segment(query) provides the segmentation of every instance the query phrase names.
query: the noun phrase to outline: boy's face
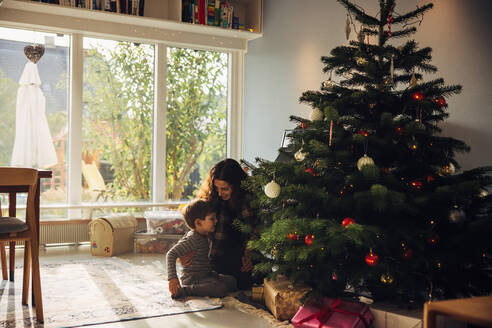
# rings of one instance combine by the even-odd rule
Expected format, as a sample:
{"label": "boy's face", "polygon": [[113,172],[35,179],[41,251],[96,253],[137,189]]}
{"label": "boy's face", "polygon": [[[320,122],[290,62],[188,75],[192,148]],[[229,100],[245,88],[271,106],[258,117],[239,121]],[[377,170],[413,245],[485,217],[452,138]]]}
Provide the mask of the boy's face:
{"label": "boy's face", "polygon": [[199,220],[197,221],[198,225],[196,223],[196,227],[199,233],[210,233],[214,231],[215,230],[215,226],[217,222],[216,213],[214,212],[207,215],[204,220]]}

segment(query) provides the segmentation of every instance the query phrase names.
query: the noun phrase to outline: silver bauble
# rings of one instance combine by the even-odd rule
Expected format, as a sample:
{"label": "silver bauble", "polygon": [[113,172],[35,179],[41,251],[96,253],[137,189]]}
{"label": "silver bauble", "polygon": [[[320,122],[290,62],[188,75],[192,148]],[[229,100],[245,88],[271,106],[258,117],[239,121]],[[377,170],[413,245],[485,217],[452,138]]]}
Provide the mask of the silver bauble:
{"label": "silver bauble", "polygon": [[280,192],[280,187],[273,179],[272,181],[268,183],[265,187],[264,191],[267,197],[271,198],[275,198],[279,196]]}

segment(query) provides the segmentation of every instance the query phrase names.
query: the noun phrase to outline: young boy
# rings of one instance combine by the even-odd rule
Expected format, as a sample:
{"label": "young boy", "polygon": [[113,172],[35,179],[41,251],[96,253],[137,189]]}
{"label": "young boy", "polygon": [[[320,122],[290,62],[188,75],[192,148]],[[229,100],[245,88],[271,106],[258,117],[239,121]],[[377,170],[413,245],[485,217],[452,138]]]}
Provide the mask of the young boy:
{"label": "young boy", "polygon": [[[236,290],[236,279],[232,276],[218,274],[211,269],[210,257],[211,242],[208,237],[208,234],[213,232],[217,222],[216,215],[213,203],[202,200],[194,200],[185,207],[183,214],[186,224],[191,230],[175,245],[167,252],[167,261],[169,288],[172,298],[179,298],[192,295],[199,296],[224,297],[229,292]],[[177,277],[176,268],[176,259],[189,252],[194,250],[194,254],[190,265],[184,266],[181,278],[181,284]]]}

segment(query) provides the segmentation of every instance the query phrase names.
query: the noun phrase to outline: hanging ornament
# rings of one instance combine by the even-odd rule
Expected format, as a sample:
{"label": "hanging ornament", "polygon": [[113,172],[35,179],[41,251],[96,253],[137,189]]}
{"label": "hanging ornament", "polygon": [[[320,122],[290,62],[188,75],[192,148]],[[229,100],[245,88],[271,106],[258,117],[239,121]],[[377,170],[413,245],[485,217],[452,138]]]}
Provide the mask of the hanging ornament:
{"label": "hanging ornament", "polygon": [[443,107],[446,106],[447,102],[446,104],[446,99],[442,96],[435,98],[434,101],[439,107]]}
{"label": "hanging ornament", "polygon": [[422,101],[424,98],[424,96],[422,92],[418,91],[417,91],[412,94],[412,98],[417,101]]}
{"label": "hanging ornament", "polygon": [[413,180],[415,181],[411,181],[411,183],[410,183],[412,187],[418,190],[420,190],[422,187],[422,182],[418,180]]}
{"label": "hanging ornament", "polygon": [[416,141],[414,140],[410,142],[409,145],[409,149],[413,151],[416,151],[418,149],[418,145]]}
{"label": "hanging ornament", "polygon": [[402,135],[404,132],[404,131],[403,127],[397,126],[395,129],[395,131],[398,135]]}
{"label": "hanging ornament", "polygon": [[289,233],[287,236],[288,239],[293,240],[299,240],[299,234],[296,232],[292,232],[294,233]]}
{"label": "hanging ornament", "polygon": [[455,172],[455,168],[454,164],[450,162],[451,163],[449,163],[441,168],[439,170],[438,174],[441,176],[446,176],[453,175]]}
{"label": "hanging ornament", "polygon": [[392,16],[392,8],[390,8],[388,14],[387,18],[388,32],[388,37],[391,37],[391,24],[394,20]]}
{"label": "hanging ornament", "polygon": [[370,266],[375,266],[378,262],[379,257],[378,256],[377,254],[373,253],[372,248],[369,253],[365,255],[365,262]]}
{"label": "hanging ornament", "polygon": [[332,274],[332,280],[337,280],[338,279],[336,274],[334,271]]}
{"label": "hanging ornament", "polygon": [[302,148],[302,146],[294,155],[294,156],[297,161],[303,161],[305,159],[306,155],[305,151],[304,153]]}
{"label": "hanging ornament", "polygon": [[367,60],[366,59],[362,57],[358,57],[356,61],[359,66],[363,66],[363,65],[367,64]]}
{"label": "hanging ornament", "polygon": [[466,219],[466,215],[464,211],[456,205],[454,205],[452,209],[449,211],[449,221],[452,223],[457,224],[461,223]]}
{"label": "hanging ornament", "polygon": [[322,87],[328,90],[331,90],[333,88],[334,84],[335,83],[331,80],[331,76],[329,79],[323,82],[322,83]]}
{"label": "hanging ornament", "polygon": [[479,196],[480,198],[484,198],[488,196],[488,194],[489,194],[487,189],[481,187],[479,190]]}
{"label": "hanging ornament", "polygon": [[276,263],[275,265],[272,266],[272,272],[274,272],[278,271],[279,267]]}
{"label": "hanging ornament", "polygon": [[35,44],[33,45],[28,45],[24,47],[24,53],[28,60],[35,64],[37,63],[44,54],[45,52],[45,46],[41,44]]}
{"label": "hanging ornament", "polygon": [[273,180],[266,185],[265,184],[265,189],[264,191],[267,197],[271,198],[275,198],[279,196],[280,192],[280,186]]}
{"label": "hanging ornament", "polygon": [[345,32],[347,41],[348,40],[350,36],[351,31],[349,15],[347,15],[346,21]]}
{"label": "hanging ornament", "polygon": [[383,284],[389,284],[393,283],[394,279],[393,278],[389,273],[386,273],[381,275],[380,280]]}
{"label": "hanging ornament", "polygon": [[365,130],[362,129],[358,131],[358,135],[364,136],[365,137],[369,136],[369,133]]}
{"label": "hanging ornament", "polygon": [[370,157],[367,156],[367,154],[363,154],[365,155],[359,159],[357,163],[357,167],[359,171],[362,170],[363,166],[368,165],[374,165],[374,160]]}
{"label": "hanging ornament", "polygon": [[303,122],[301,124],[301,128],[304,129],[306,129],[308,127],[307,123]]}
{"label": "hanging ornament", "polygon": [[309,246],[312,245],[314,238],[315,238],[314,234],[307,234],[305,237],[305,244]]}
{"label": "hanging ornament", "polygon": [[333,130],[333,120],[330,120],[330,125],[329,140],[329,144],[330,148],[332,146]]}
{"label": "hanging ornament", "polygon": [[315,108],[311,111],[310,116],[310,120],[313,121],[318,121],[323,119],[323,112],[320,110],[316,108]]}
{"label": "hanging ornament", "polygon": [[416,87],[418,83],[416,78],[415,73],[412,73],[411,78],[409,83],[409,87],[412,88]]}
{"label": "hanging ornament", "polygon": [[369,106],[370,109],[374,109],[374,108],[376,105],[376,103],[370,103]]}
{"label": "hanging ornament", "polygon": [[434,181],[436,179],[431,175],[427,175],[425,178],[425,180],[428,182],[426,183],[430,183]]}
{"label": "hanging ornament", "polygon": [[313,168],[307,168],[306,167],[305,172],[310,174],[314,176],[318,175],[317,174],[316,170]]}
{"label": "hanging ornament", "polygon": [[346,217],[346,218],[342,220],[342,226],[346,228],[352,224],[356,223],[355,222],[355,220],[349,217]]}

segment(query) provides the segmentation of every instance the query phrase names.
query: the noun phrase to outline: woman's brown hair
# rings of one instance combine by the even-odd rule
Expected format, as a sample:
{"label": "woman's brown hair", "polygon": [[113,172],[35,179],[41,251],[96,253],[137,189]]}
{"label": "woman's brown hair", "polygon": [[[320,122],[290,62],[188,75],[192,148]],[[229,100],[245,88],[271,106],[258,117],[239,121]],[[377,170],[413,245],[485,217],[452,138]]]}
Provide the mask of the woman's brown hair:
{"label": "woman's brown hair", "polygon": [[232,207],[236,208],[239,202],[245,194],[245,192],[241,187],[241,182],[247,178],[248,176],[237,161],[233,159],[227,158],[215,164],[210,170],[206,178],[202,184],[197,194],[197,198],[211,201],[215,201],[219,199],[219,196],[214,185],[214,180],[218,179],[226,182],[232,187],[231,203]]}

